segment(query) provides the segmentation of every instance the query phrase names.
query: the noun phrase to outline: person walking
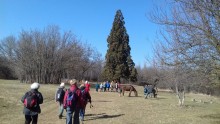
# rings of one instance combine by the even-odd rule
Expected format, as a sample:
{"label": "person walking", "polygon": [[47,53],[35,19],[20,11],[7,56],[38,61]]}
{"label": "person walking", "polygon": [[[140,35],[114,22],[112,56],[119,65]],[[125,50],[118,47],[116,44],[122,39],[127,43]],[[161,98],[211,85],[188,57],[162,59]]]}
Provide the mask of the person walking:
{"label": "person walking", "polygon": [[97,93],[98,91],[100,86],[98,82],[97,82],[95,86],[96,90]]}
{"label": "person walking", "polygon": [[83,121],[84,121],[84,118],[86,106],[89,101],[90,103],[90,108],[92,106],[91,101],[91,96],[88,89],[86,89],[85,85],[82,84],[80,87],[81,93],[81,101],[80,116],[80,120]]}
{"label": "person walking", "polygon": [[103,83],[101,83],[100,86],[100,92],[103,92]]}
{"label": "person walking", "polygon": [[116,92],[118,92],[118,85],[117,80],[115,86]]}
{"label": "person walking", "polygon": [[[70,85],[71,85],[69,89],[65,92],[63,103],[64,109],[66,109],[66,124],[79,124],[79,110],[81,105],[80,101],[81,93],[80,89],[77,87],[77,83],[76,79],[73,79],[69,81]],[[72,121],[73,111],[74,113],[74,121]]]}
{"label": "person walking", "polygon": [[109,80],[108,82],[107,80],[106,85],[107,90],[109,93],[110,85]]}
{"label": "person walking", "polygon": [[90,83],[87,81],[85,81],[85,87],[89,92],[90,90]]}
{"label": "person walking", "polygon": [[43,98],[42,94],[37,90],[40,88],[40,84],[36,82],[35,82],[30,86],[31,90],[25,93],[21,99],[21,101],[24,105],[23,113],[25,116],[25,124],[30,124],[32,121],[32,124],[37,124],[38,120],[38,114],[41,113],[40,103],[41,105],[43,102]]}
{"label": "person walking", "polygon": [[59,119],[62,119],[64,107],[63,109],[63,103],[65,92],[65,88],[64,90],[65,86],[65,84],[66,83],[62,82],[56,92],[55,99],[56,103],[57,102],[59,106],[59,111],[58,115]]}

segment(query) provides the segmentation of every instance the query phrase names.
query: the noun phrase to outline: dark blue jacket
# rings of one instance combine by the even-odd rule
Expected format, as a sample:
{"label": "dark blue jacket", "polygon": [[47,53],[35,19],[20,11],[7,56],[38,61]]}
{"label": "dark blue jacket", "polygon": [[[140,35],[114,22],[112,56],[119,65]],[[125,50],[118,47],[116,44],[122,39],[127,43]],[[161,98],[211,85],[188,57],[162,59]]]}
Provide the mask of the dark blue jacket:
{"label": "dark blue jacket", "polygon": [[98,83],[95,85],[96,89],[99,89],[100,85]]}
{"label": "dark blue jacket", "polygon": [[27,108],[24,106],[23,113],[26,115],[38,115],[36,114],[41,113],[41,109],[39,104],[42,104],[43,102],[43,97],[41,93],[37,90],[35,90],[37,89],[26,92],[24,96],[21,98],[21,102],[24,103],[24,101],[30,91],[31,92],[36,93],[38,99],[37,100],[38,104],[37,102],[37,106],[32,109],[31,110]]}

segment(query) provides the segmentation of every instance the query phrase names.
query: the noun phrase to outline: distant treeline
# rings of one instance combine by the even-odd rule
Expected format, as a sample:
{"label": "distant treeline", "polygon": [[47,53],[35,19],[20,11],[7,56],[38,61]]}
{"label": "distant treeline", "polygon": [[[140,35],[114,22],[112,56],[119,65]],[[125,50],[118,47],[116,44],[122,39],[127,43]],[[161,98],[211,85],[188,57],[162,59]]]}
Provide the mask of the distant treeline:
{"label": "distant treeline", "polygon": [[21,31],[18,37],[13,36],[9,36],[1,40],[0,45],[0,78],[9,79],[18,79],[24,82],[31,82],[36,81],[42,83],[59,83],[62,78],[72,78],[92,80],[98,80],[102,66],[101,55],[93,48],[89,44],[83,43],[77,39],[75,35],[70,32],[63,32],[61,33],[58,26],[49,26],[42,31],[40,30]]}

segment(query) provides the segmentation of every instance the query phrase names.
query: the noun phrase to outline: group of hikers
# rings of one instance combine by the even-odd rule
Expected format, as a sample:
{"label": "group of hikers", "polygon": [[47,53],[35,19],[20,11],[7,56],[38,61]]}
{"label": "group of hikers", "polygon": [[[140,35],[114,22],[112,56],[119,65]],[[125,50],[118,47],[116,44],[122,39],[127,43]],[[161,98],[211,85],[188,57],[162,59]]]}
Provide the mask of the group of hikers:
{"label": "group of hikers", "polygon": [[[90,103],[90,107],[92,107],[91,100],[91,96],[89,92],[90,90],[90,85],[88,81],[83,82],[78,88],[76,79],[73,79],[69,81],[70,87],[69,89],[65,89],[65,84],[66,83],[62,82],[61,83],[55,94],[55,100],[59,105],[59,109],[58,118],[62,120],[64,108],[66,111],[66,124],[79,124],[81,120],[82,123],[83,122],[85,113],[85,109],[88,102]],[[37,124],[38,118],[38,114],[41,113],[40,103],[41,105],[43,102],[43,98],[42,94],[37,90],[40,88],[40,84],[36,82],[30,85],[31,90],[25,93],[25,94],[21,99],[21,100],[24,105],[23,114],[24,112],[25,118],[25,124],[30,124],[32,121],[32,124]],[[74,118],[72,121],[72,117]]]}
{"label": "group of hikers", "polygon": [[120,89],[120,82],[114,81],[113,81],[110,83],[109,81],[105,81],[105,82],[99,84],[98,81],[95,85],[96,92],[100,91],[101,92],[110,92],[114,91],[118,92],[118,89]]}
{"label": "group of hikers", "polygon": [[148,97],[155,97],[153,98],[157,97],[157,88],[151,84],[146,84],[144,87],[144,95],[146,100]]}
{"label": "group of hikers", "polygon": [[[59,106],[59,109],[58,118],[62,120],[64,108],[66,111],[66,124],[79,124],[79,123],[84,121],[84,118],[86,106],[89,101],[90,105],[90,109],[92,107],[91,100],[91,96],[89,92],[90,90],[90,83],[87,81],[82,81],[80,87],[77,86],[77,80],[75,79],[71,79],[73,80],[69,80],[70,88],[68,89],[65,88],[65,83],[63,82],[62,81],[59,87],[55,93],[55,100]],[[36,82],[30,85],[31,90],[25,93],[21,99],[21,100],[24,105],[23,114],[24,112],[25,118],[25,124],[30,124],[32,121],[32,124],[37,124],[38,118],[38,114],[41,113],[40,103],[41,105],[43,102],[43,98],[42,94],[37,90],[40,88],[40,84]],[[116,92],[120,92],[121,95],[121,91],[122,87],[119,82],[115,82],[113,81],[110,83],[107,81],[103,83],[96,83],[95,88],[97,92],[98,92],[100,88],[100,92],[112,91],[115,89]],[[145,99],[149,97],[156,97],[157,95],[155,86],[151,85],[152,84],[148,84],[144,86],[144,91]],[[72,117],[74,118],[72,121]]]}

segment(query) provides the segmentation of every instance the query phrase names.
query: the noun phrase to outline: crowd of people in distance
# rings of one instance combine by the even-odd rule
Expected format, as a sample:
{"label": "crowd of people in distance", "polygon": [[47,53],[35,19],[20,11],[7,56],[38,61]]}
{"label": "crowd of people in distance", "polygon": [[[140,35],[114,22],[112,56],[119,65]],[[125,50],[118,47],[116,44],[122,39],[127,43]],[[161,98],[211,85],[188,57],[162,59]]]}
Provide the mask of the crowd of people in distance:
{"label": "crowd of people in distance", "polygon": [[108,81],[106,81],[102,83],[96,83],[95,86],[96,92],[114,92],[112,91],[118,92],[120,88],[120,82],[114,81],[111,82],[111,83]]}

